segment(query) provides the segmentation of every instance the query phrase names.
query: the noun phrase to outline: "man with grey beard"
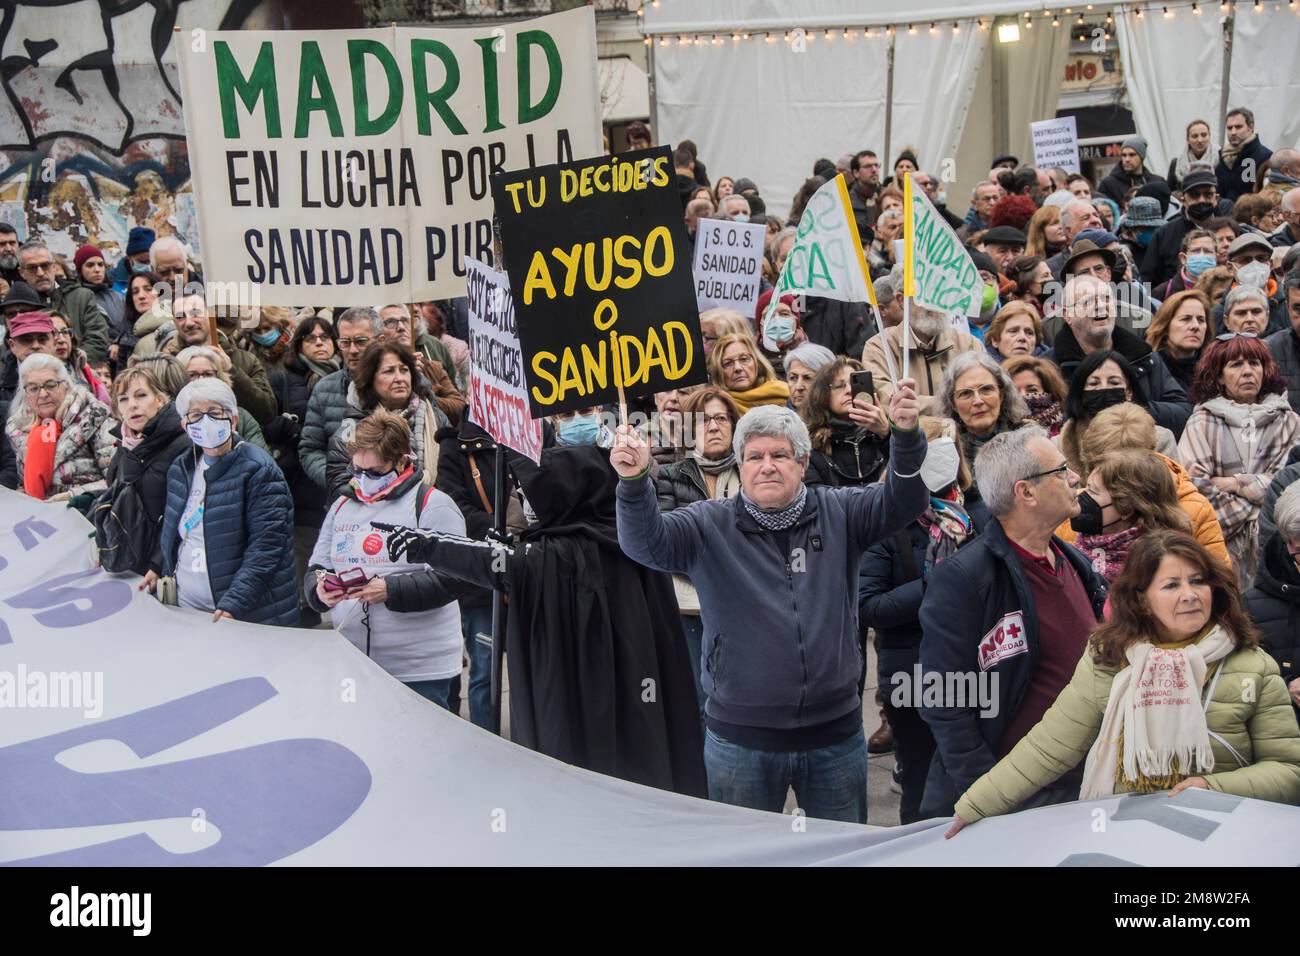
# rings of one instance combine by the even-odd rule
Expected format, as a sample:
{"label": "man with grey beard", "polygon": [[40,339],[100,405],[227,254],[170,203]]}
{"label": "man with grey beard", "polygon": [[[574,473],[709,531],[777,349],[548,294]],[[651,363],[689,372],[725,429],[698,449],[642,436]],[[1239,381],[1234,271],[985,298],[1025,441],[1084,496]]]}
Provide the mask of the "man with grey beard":
{"label": "man with grey beard", "polygon": [[0,275],[11,287],[16,281],[20,281],[18,251],[20,245],[16,229],[8,223],[0,222]]}
{"label": "man with grey beard", "polygon": [[872,373],[877,399],[882,407],[887,406],[894,391],[889,375],[884,350],[887,346],[893,355],[893,366],[900,376],[914,378],[922,415],[941,415],[938,394],[945,370],[957,355],[965,351],[984,352],[983,344],[967,332],[959,331],[944,314],[913,303],[910,310],[910,370],[903,367],[903,325],[888,327],[868,340],[861,355],[864,368]]}

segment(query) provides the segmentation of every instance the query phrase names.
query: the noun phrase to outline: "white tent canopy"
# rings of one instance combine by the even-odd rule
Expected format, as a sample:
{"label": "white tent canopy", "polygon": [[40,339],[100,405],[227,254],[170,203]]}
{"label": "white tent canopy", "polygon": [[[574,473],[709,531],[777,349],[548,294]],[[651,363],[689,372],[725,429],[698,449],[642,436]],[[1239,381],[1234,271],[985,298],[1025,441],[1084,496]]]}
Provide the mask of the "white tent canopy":
{"label": "white tent canopy", "polygon": [[[667,143],[694,138],[714,175],[746,176],[758,182],[771,210],[782,213],[818,158],[834,158],[856,148],[890,149],[886,169],[903,148],[914,148],[924,168],[949,181],[983,176],[989,134],[978,128],[967,156],[960,148],[969,126],[992,124],[989,114],[968,115],[993,36],[994,17],[1024,13],[1026,3],[921,3],[903,8],[880,0],[825,0],[813,8],[787,0],[662,0],[646,6],[645,31],[651,38],[658,140]],[[1097,6],[1091,14],[1112,12],[1117,27],[1112,39],[1123,59],[1127,91],[1139,132],[1150,141],[1148,167],[1162,173],[1182,145],[1186,123],[1197,116],[1209,120],[1220,138],[1224,27],[1216,3],[1194,16],[1188,3]],[[1270,0],[1259,11],[1242,4],[1235,15],[1229,101],[1254,109],[1260,138],[1270,149],[1300,141],[1300,58],[1293,55],[1300,37],[1300,17],[1285,4]],[[1034,4],[1038,26],[1021,31],[1021,42],[1007,51],[1009,64],[994,111],[1007,114],[1005,145],[1028,163],[1028,123],[1055,115],[1054,85],[1064,62],[1064,33],[1041,20],[1044,11],[1077,11],[1078,3]],[[884,27],[895,26],[891,129],[885,133],[889,40]],[[1041,64],[1038,75],[1026,76],[1016,62]],[[959,152],[965,175],[955,175]]]}

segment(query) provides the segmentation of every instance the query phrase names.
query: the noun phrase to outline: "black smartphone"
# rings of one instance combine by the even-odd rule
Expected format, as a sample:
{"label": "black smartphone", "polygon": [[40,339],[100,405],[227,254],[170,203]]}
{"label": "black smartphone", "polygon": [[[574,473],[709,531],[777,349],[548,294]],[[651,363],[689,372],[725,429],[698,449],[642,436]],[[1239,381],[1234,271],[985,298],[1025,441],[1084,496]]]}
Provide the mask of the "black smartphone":
{"label": "black smartphone", "polygon": [[850,378],[850,389],[854,400],[860,400],[870,403],[875,401],[873,377],[872,371],[852,371]]}

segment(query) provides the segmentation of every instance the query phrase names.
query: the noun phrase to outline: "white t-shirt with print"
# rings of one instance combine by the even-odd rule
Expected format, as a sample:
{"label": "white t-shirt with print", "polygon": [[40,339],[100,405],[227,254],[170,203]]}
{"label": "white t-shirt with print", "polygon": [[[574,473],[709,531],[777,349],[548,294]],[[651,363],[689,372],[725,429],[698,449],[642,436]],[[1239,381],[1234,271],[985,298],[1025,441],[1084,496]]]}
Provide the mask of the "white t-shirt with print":
{"label": "white t-shirt with print", "polygon": [[205,474],[210,465],[208,458],[202,455],[193,477],[188,498],[182,513],[178,529],[180,539],[175,572],[179,606],[212,612],[216,609],[208,573],[204,529],[206,486]]}

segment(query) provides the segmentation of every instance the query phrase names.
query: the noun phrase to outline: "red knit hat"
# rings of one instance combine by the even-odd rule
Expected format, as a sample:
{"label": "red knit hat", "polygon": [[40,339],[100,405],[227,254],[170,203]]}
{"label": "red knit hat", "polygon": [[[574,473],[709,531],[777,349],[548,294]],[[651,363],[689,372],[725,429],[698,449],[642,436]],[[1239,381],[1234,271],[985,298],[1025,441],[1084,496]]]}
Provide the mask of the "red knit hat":
{"label": "red knit hat", "polygon": [[74,264],[77,271],[79,272],[85,262],[90,258],[97,257],[103,260],[104,258],[103,254],[99,248],[90,244],[86,244],[78,248],[74,256]]}

